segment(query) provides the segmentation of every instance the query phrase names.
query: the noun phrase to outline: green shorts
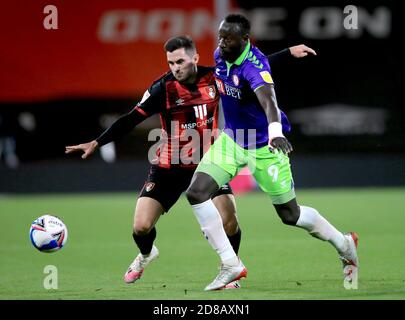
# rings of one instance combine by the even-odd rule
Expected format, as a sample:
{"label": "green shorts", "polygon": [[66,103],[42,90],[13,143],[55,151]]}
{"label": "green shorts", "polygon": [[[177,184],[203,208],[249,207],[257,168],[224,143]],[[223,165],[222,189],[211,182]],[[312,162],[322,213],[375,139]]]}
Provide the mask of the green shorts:
{"label": "green shorts", "polygon": [[295,193],[290,164],[288,156],[277,150],[270,151],[268,145],[258,149],[244,149],[236,143],[225,133],[221,133],[209,150],[205,153],[198,166],[195,172],[203,172],[210,175],[216,182],[220,186],[221,186],[233,179],[238,173],[242,169],[247,166],[262,190],[269,195],[272,200],[273,204],[283,204],[295,198]]}

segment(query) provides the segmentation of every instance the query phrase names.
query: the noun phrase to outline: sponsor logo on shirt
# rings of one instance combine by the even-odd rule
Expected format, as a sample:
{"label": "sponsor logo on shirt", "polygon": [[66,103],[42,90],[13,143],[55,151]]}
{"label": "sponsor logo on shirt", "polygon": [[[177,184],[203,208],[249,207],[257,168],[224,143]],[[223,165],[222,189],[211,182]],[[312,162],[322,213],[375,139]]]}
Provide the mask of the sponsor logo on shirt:
{"label": "sponsor logo on shirt", "polygon": [[[241,90],[238,88],[236,88],[228,84],[223,82],[221,79],[217,78],[215,79],[217,87],[220,93],[220,94],[230,96],[232,97],[240,100],[242,98],[241,95]],[[238,83],[239,85],[239,79],[235,74],[234,76],[236,77]],[[234,83],[235,82],[235,78],[233,78]]]}
{"label": "sponsor logo on shirt", "polygon": [[235,73],[232,77],[233,83],[236,85],[234,86],[239,86],[239,79],[237,75]]}
{"label": "sponsor logo on shirt", "polygon": [[225,87],[226,95],[241,100],[241,90],[238,88],[236,88],[225,83]]}
{"label": "sponsor logo on shirt", "polygon": [[207,125],[212,123],[214,121],[214,117],[213,117],[200,121],[189,123],[185,123],[180,125],[181,129],[185,130],[189,129],[193,129],[207,126]]}
{"label": "sponsor logo on shirt", "polygon": [[222,81],[223,80],[221,80],[217,78],[215,79],[216,83],[218,89],[221,94],[225,94],[224,85]]}

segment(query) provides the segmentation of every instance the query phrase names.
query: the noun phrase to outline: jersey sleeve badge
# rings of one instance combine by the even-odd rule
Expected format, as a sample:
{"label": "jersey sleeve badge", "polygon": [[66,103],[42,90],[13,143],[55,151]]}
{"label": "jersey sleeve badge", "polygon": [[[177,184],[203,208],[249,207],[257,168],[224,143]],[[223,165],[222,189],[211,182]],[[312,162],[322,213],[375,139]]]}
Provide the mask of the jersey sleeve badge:
{"label": "jersey sleeve badge", "polygon": [[264,71],[260,72],[260,74],[263,80],[267,83],[272,84],[273,82],[273,80],[269,72],[267,71]]}

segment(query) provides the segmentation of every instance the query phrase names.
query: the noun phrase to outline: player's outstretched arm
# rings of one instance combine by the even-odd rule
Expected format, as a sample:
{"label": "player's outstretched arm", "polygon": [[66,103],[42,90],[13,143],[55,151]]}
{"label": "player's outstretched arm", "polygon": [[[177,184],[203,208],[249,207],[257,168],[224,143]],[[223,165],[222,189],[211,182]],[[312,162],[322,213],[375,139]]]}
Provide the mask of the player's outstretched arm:
{"label": "player's outstretched arm", "polygon": [[277,65],[282,64],[290,60],[292,56],[293,57],[296,58],[301,58],[305,57],[309,55],[317,55],[316,51],[313,49],[303,44],[293,46],[277,52],[267,56],[267,57],[269,61],[270,65]]}
{"label": "player's outstretched arm", "polygon": [[71,146],[66,146],[65,152],[66,154],[76,152],[83,152],[82,157],[84,159],[85,159],[95,152],[95,151],[98,147],[98,142],[95,140],[92,141],[87,143]]}
{"label": "player's outstretched arm", "polygon": [[141,113],[135,108],[130,112],[122,116],[118,119],[96,139],[90,142],[73,146],[67,146],[65,152],[66,153],[70,153],[82,151],[83,152],[82,158],[85,159],[93,153],[97,148],[102,146],[106,144],[117,140],[121,138],[127,134],[137,125],[147,118],[147,116]]}
{"label": "player's outstretched arm", "polygon": [[314,55],[316,56],[317,54],[315,50],[303,44],[299,44],[301,45],[294,46],[289,48],[290,53],[293,57],[298,58],[306,57],[306,56],[310,55]]}
{"label": "player's outstretched arm", "polygon": [[293,149],[290,143],[284,136],[282,132],[282,128],[280,111],[278,107],[274,87],[274,85],[270,84],[266,84],[259,88],[255,92],[257,97],[261,105],[265,112],[269,125],[269,147],[277,149],[281,151],[286,154],[290,153]]}

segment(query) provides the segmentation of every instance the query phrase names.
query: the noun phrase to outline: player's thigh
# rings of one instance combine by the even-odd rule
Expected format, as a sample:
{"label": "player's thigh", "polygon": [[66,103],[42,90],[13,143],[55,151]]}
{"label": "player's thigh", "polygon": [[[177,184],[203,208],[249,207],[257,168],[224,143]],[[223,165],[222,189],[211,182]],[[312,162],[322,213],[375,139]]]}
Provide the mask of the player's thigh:
{"label": "player's thigh", "polygon": [[202,172],[208,174],[214,179],[218,186],[222,186],[231,180],[245,165],[245,157],[243,148],[239,147],[235,142],[224,133],[221,133],[214,143],[204,155],[199,164],[195,172]]}
{"label": "player's thigh", "polygon": [[288,156],[276,150],[274,152],[270,152],[267,146],[263,147],[264,148],[257,149],[254,155],[250,157],[249,167],[260,188],[269,195],[274,205],[275,204],[283,204],[295,198],[294,186],[290,163]]}
{"label": "player's thigh", "polygon": [[193,170],[179,169],[171,169],[161,168],[157,166],[152,166],[148,175],[148,177],[140,193],[140,198],[145,197],[155,199],[163,208],[164,212],[168,212],[172,206],[176,203],[179,198],[189,185],[191,178],[193,174]]}
{"label": "player's thigh", "polygon": [[160,202],[152,198],[146,197],[140,197],[137,202],[134,215],[134,228],[140,230],[149,231],[156,223],[160,217],[164,213],[164,209]]}

